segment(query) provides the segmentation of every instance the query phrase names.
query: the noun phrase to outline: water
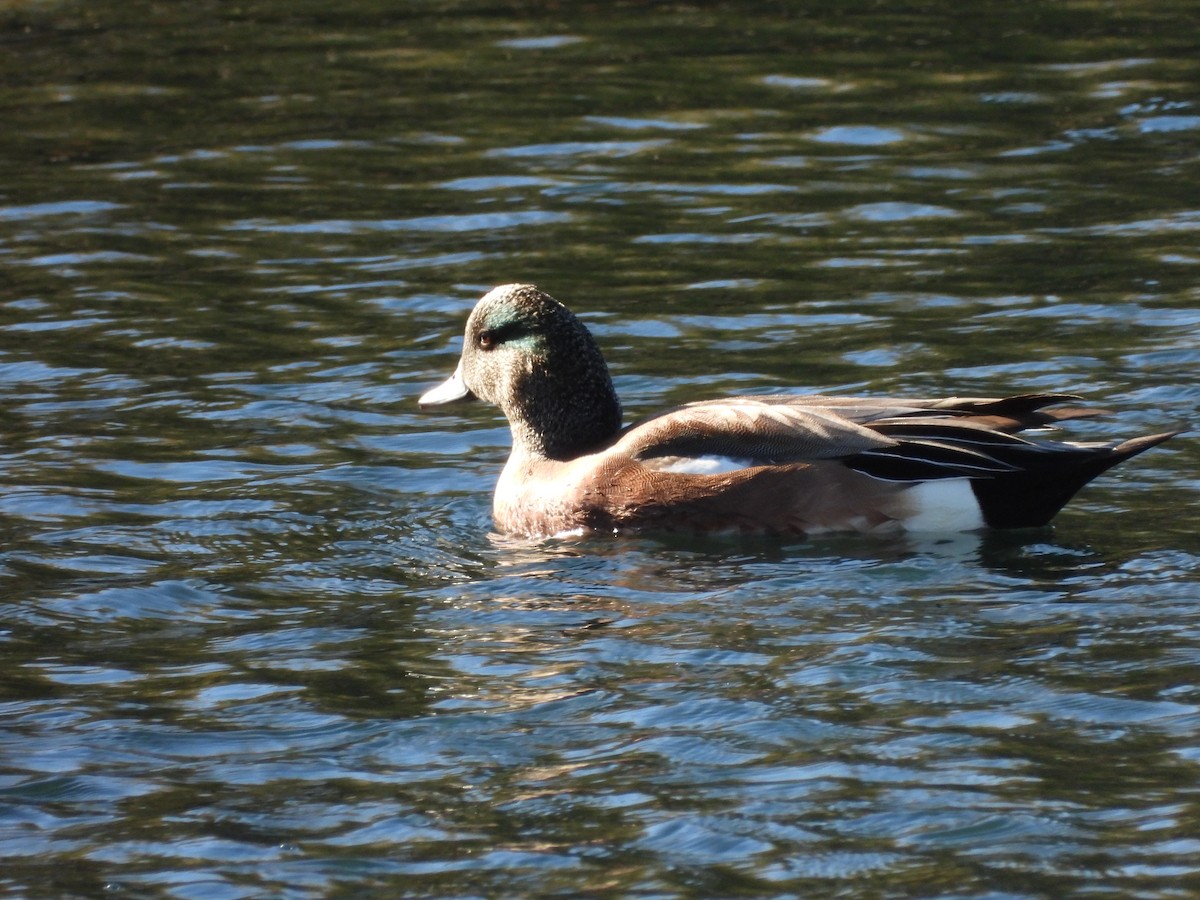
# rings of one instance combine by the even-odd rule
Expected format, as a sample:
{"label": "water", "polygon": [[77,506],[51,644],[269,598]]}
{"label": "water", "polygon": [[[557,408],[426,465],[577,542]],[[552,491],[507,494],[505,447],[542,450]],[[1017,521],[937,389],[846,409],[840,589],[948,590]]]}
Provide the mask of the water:
{"label": "water", "polygon": [[466,312],[493,283],[534,280],[581,313],[604,345],[629,416],[720,393],[792,389],[927,395],[1076,390],[1122,414],[1072,429],[1095,438],[1163,431],[1197,419],[1200,111],[1190,4],[960,4],[621,8],[602,15],[549,4],[251,2],[235,5],[87,2],[1,5],[0,366],[3,674],[0,678],[0,884],[9,896],[253,897],[579,895],[726,896],[1181,897],[1200,890],[1200,551],[1196,441],[1181,437],[1089,488],[1048,531],[983,536],[795,541],[628,537],[528,544],[489,533],[490,490],[509,446],[505,424],[487,407],[420,412],[413,399],[452,369]]}

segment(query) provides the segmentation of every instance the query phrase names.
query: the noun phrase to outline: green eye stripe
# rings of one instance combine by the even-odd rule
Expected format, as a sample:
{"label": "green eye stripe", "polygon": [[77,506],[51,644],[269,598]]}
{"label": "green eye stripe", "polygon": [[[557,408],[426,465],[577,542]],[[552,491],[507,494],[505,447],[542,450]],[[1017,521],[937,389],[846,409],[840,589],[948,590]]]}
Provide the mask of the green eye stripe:
{"label": "green eye stripe", "polygon": [[480,338],[487,336],[493,346],[500,343],[531,335],[533,330],[525,323],[519,320],[512,320],[500,323],[494,327],[487,328],[480,333]]}

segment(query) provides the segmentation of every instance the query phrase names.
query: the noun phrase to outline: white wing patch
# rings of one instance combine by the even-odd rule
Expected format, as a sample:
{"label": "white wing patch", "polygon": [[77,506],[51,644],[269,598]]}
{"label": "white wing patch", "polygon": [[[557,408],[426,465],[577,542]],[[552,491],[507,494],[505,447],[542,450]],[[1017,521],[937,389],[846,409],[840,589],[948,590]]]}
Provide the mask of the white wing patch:
{"label": "white wing patch", "polygon": [[715,475],[746,468],[754,464],[751,460],[712,455],[696,457],[662,457],[646,460],[642,463],[659,471],[681,474]]}

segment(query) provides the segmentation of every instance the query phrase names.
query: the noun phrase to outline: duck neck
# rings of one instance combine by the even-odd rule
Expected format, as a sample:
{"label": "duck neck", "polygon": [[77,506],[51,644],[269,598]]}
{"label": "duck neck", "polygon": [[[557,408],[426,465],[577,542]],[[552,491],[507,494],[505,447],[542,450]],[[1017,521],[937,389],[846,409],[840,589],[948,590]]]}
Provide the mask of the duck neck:
{"label": "duck neck", "polygon": [[569,382],[547,375],[543,369],[542,377],[533,377],[527,384],[517,409],[506,410],[511,426],[514,448],[537,458],[565,461],[599,451],[614,442],[621,430],[621,406],[607,371],[596,373],[588,380]]}

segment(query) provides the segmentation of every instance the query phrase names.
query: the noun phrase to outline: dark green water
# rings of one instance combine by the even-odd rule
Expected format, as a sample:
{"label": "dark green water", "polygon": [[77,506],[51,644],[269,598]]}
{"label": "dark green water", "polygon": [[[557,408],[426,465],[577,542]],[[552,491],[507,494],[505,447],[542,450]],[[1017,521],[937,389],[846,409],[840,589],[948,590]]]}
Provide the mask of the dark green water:
{"label": "dark green water", "polygon": [[1164,430],[1196,421],[1200,387],[1200,80],[1194,3],[621,5],[382,2],[8,2],[0,3],[0,887],[18,897],[620,896],[1181,897],[1200,891],[1200,449],[1184,436],[1088,489],[1050,531],[948,540],[838,538],[806,542],[628,539],[522,544],[490,534],[490,491],[508,448],[507,428],[491,408],[421,413],[413,398],[452,369],[466,312],[491,284],[534,280],[582,313],[604,346],[630,416],[713,394],[783,389],[977,395],[1032,390],[1077,391],[1121,414],[1072,429],[1098,439]]}

